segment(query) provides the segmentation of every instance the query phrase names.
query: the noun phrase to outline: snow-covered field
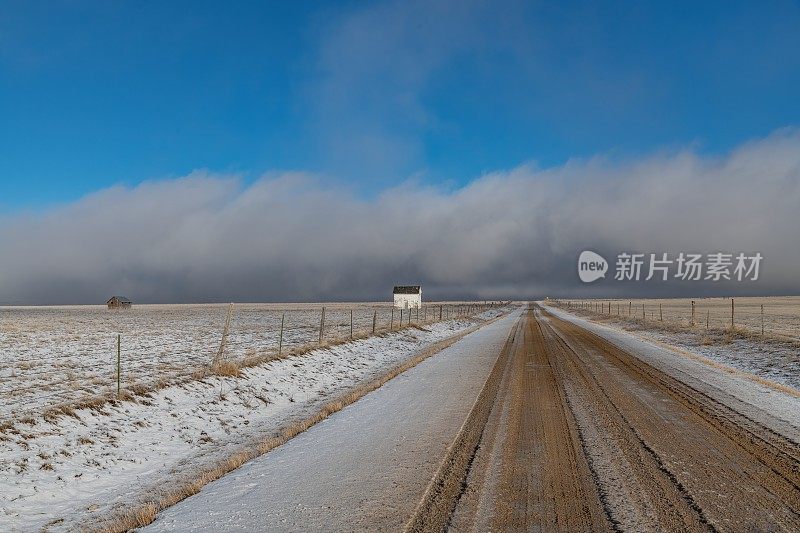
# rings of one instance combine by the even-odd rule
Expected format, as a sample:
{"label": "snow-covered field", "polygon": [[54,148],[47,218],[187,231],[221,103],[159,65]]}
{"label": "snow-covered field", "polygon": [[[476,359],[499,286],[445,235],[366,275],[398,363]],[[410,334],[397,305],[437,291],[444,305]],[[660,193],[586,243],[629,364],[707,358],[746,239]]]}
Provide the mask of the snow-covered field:
{"label": "snow-covered field", "polygon": [[[658,320],[670,325],[690,328],[692,321],[692,301],[694,301],[694,323],[696,327],[705,327],[707,322],[710,329],[729,327],[731,322],[731,299],[717,298],[617,299],[571,300],[572,305],[570,310],[575,310],[581,302],[585,304],[582,310],[593,312],[596,308],[601,314],[614,316],[640,318],[644,315],[649,320]],[[737,328],[760,334],[763,319],[764,330],[766,334],[800,340],[800,296],[775,296],[771,297],[738,297],[734,299],[734,322]]]}
{"label": "snow-covered field", "polygon": [[606,339],[627,351],[634,353],[644,361],[689,385],[708,396],[796,443],[800,443],[800,391],[789,387],[776,386],[773,382],[760,380],[758,376],[745,372],[739,372],[736,368],[714,363],[677,350],[669,344],[647,339],[638,332],[625,331],[617,324],[580,316],[557,307],[545,305],[547,309],[559,317],[573,322]]}
{"label": "snow-covered field", "polygon": [[[208,365],[218,352],[228,311],[228,304],[216,305],[135,305],[128,311],[111,311],[103,306],[24,307],[0,307],[0,425],[6,420],[36,414],[51,406],[86,401],[94,397],[116,393],[117,373],[117,335],[121,335],[120,376],[122,391],[134,391],[193,375],[198,369]],[[239,304],[234,306],[224,356],[233,360],[268,357],[278,351],[280,324],[285,314],[283,352],[303,348],[318,342],[321,310],[325,305],[325,340],[349,338],[351,309],[354,334],[371,332],[374,315],[378,332],[399,324],[401,312],[384,303],[357,304]],[[413,323],[426,323],[438,319],[439,305],[433,305],[410,317]],[[465,309],[465,305],[445,304],[442,310],[443,317],[454,316]],[[409,319],[407,310],[402,318],[404,325]]]}
{"label": "snow-covered field", "polygon": [[[100,407],[77,409],[73,416],[63,415],[55,418],[36,416],[4,426],[0,432],[0,523],[4,531],[29,531],[47,527],[53,530],[70,530],[87,521],[100,521],[112,512],[155,497],[169,488],[178,476],[188,476],[222,460],[247,445],[280,434],[281,429],[316,412],[322,405],[402,362],[420,350],[502,313],[494,308],[474,318],[453,319],[319,349],[245,369],[241,378],[215,376],[165,387],[127,401],[106,403]],[[257,320],[253,317],[249,334],[256,335]],[[125,319],[135,321],[135,315]]]}
{"label": "snow-covered field", "polygon": [[[705,322],[692,328],[688,323],[678,327],[672,323],[652,318],[646,321],[631,319],[624,315],[617,316],[614,303],[611,315],[561,306],[562,310],[628,331],[634,332],[640,337],[669,345],[725,365],[795,389],[800,390],[800,339],[800,325],[792,326],[792,308],[786,301],[794,298],[771,298],[774,307],[777,301],[784,301],[784,307],[781,336],[767,335],[763,338],[746,330],[732,334],[721,327],[705,329]],[[653,308],[658,309],[658,303]]]}

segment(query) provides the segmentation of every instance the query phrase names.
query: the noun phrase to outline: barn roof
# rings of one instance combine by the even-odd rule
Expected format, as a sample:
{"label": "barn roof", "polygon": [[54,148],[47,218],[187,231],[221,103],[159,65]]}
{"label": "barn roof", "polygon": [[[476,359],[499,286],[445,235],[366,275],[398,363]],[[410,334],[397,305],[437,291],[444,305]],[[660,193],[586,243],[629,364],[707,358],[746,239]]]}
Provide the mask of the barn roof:
{"label": "barn roof", "polygon": [[133,303],[127,297],[121,296],[113,296],[107,301],[109,302],[112,300],[116,299],[117,300],[121,303]]}
{"label": "barn roof", "polygon": [[421,290],[421,286],[417,285],[418,286],[395,286],[394,289],[393,294],[420,294]]}

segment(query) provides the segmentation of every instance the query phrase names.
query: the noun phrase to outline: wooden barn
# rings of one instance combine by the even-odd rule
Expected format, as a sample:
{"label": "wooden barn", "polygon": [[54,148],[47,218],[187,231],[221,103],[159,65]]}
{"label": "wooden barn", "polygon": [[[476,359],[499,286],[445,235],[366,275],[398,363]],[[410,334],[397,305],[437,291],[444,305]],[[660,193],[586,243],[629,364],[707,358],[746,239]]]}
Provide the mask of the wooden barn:
{"label": "wooden barn", "polygon": [[126,309],[132,307],[132,302],[128,298],[120,296],[113,296],[107,301],[107,305],[109,309]]}
{"label": "wooden barn", "polygon": [[406,309],[413,308],[421,308],[421,286],[395,286],[393,291],[394,299],[394,306]]}

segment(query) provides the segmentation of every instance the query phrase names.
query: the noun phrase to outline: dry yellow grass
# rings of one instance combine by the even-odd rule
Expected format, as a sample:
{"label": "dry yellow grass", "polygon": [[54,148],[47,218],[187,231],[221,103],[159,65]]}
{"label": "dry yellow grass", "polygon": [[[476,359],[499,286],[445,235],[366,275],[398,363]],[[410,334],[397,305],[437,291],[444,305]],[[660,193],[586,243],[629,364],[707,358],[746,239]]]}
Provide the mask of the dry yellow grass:
{"label": "dry yellow grass", "polygon": [[240,377],[242,373],[240,364],[234,361],[224,360],[213,363],[210,370],[212,374],[225,377]]}
{"label": "dry yellow grass", "polygon": [[149,524],[154,520],[158,510],[157,504],[151,502],[144,505],[137,509],[135,517],[136,521],[136,527],[143,527]]}

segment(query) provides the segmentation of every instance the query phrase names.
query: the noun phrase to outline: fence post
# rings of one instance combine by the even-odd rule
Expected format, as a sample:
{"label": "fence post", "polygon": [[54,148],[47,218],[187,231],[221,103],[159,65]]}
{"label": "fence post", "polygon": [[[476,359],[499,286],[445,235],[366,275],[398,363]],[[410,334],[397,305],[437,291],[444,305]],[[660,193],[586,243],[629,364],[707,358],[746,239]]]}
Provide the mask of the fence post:
{"label": "fence post", "polygon": [[734,328],[734,300],[735,299],[731,298],[731,330],[735,329]]}
{"label": "fence post", "polygon": [[278,355],[280,356],[282,353],[282,346],[284,327],[285,317],[285,313],[283,313],[282,316],[280,328],[279,339],[279,351]]}
{"label": "fence post", "polygon": [[351,308],[350,313],[350,340],[354,339],[353,338],[353,311]]}
{"label": "fence post", "polygon": [[119,400],[121,389],[121,334],[118,334],[117,339],[117,397]]}
{"label": "fence post", "polygon": [[376,330],[377,310],[374,310],[372,326],[372,334],[374,335],[376,331]]}
{"label": "fence post", "polygon": [[391,310],[390,331],[394,330],[393,329],[393,323],[394,311],[394,307],[392,307]]}
{"label": "fence post", "polygon": [[710,311],[711,310],[707,310],[707,315],[706,328],[708,331],[709,327]]}
{"label": "fence post", "polygon": [[325,307],[322,307],[319,335],[319,344],[321,345],[323,341],[324,333],[325,311]]}
{"label": "fence post", "polygon": [[760,305],[761,319],[761,332],[762,338],[764,335],[764,305],[762,304]]}
{"label": "fence post", "polygon": [[224,328],[222,338],[218,352],[216,357],[215,362],[219,360],[223,357],[230,325],[233,306],[233,303],[230,302]]}
{"label": "fence post", "polygon": [[660,317],[660,321],[663,322],[663,311],[662,304],[663,303],[659,302],[659,309]]}
{"label": "fence post", "polygon": [[643,302],[642,306],[643,314],[643,320],[646,320],[645,308],[645,304]]}
{"label": "fence post", "polygon": [[441,322],[442,318],[442,305],[440,305],[439,308],[439,319]]}
{"label": "fence post", "polygon": [[402,328],[403,324],[403,308],[400,308],[400,314],[399,327]]}
{"label": "fence post", "polygon": [[695,323],[695,302],[693,299],[691,302],[691,326],[694,327]]}
{"label": "fence post", "polygon": [[631,316],[632,314],[632,303],[633,302],[629,301],[629,315],[627,316]]}

